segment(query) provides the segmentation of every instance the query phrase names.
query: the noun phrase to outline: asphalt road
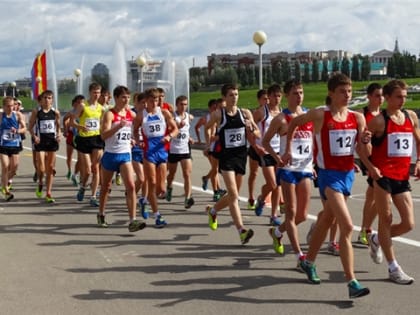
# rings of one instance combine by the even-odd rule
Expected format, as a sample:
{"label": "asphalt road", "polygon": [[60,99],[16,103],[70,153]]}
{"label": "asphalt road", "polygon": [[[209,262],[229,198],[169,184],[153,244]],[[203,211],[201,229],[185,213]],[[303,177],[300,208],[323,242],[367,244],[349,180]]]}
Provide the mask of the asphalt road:
{"label": "asphalt road", "polygon": [[[209,230],[204,207],[211,202],[211,194],[201,190],[201,177],[208,170],[208,163],[201,151],[193,150],[193,178],[195,205],[189,210],[184,209],[182,191],[183,182],[178,169],[173,202],[160,201],[160,210],[169,224],[165,229],[155,229],[150,218],[147,229],[131,234],[127,229],[128,216],[124,204],[124,191],[122,186],[114,186],[107,211],[110,228],[102,229],[96,228],[96,210],[86,203],[76,202],[76,189],[65,177],[64,145],[57,160],[57,173],[53,190],[57,203],[52,206],[35,197],[35,185],[32,181],[31,151],[24,151],[21,156],[21,164],[14,185],[15,199],[8,203],[0,201],[0,284],[0,314],[197,314],[365,314],[417,314],[420,306],[418,282],[410,286],[397,285],[388,281],[386,264],[376,265],[371,261],[367,249],[354,244],[356,274],[359,280],[371,289],[371,295],[350,301],[339,258],[326,254],[325,245],[316,261],[322,285],[308,285],[305,275],[293,270],[297,262],[285,236],[286,256],[280,257],[273,252],[268,234],[268,210],[259,218],[246,208],[246,184],[241,191],[241,203],[245,224],[256,232],[249,244],[242,246],[227,210],[218,215],[219,227],[217,231]],[[403,238],[394,241],[398,259],[405,271],[420,281],[419,263],[420,259],[420,229],[416,228]],[[365,179],[358,175],[349,204],[356,229],[361,220]],[[313,190],[309,220],[299,226],[301,242],[305,243],[305,234],[321,206],[317,191]],[[412,181],[416,210],[420,203],[419,183]]]}

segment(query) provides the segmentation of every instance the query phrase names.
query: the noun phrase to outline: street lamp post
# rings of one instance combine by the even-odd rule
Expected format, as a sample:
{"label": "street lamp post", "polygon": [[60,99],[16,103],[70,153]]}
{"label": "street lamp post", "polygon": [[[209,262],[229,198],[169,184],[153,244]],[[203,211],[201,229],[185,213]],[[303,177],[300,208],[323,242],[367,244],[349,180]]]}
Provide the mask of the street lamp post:
{"label": "street lamp post", "polygon": [[14,82],[11,82],[12,92],[12,96],[14,99],[15,96],[16,82],[12,81]]}
{"label": "street lamp post", "polygon": [[81,70],[77,68],[74,70],[74,74],[76,77],[76,94],[81,94],[80,80]]}
{"label": "street lamp post", "polygon": [[253,39],[254,43],[258,45],[259,49],[259,89],[262,89],[263,87],[263,81],[262,60],[262,56],[261,49],[262,45],[266,42],[267,38],[267,35],[262,31],[258,31],[253,34]]}
{"label": "street lamp post", "polygon": [[143,69],[147,62],[147,60],[142,56],[138,56],[136,60],[136,62],[140,69],[140,92],[143,92],[143,87],[144,85],[143,80],[144,82],[143,75]]}

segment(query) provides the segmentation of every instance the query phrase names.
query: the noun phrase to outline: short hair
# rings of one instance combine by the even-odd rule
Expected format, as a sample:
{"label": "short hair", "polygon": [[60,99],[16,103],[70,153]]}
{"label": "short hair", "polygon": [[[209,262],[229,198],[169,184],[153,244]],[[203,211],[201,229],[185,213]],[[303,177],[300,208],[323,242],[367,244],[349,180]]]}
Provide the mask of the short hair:
{"label": "short hair", "polygon": [[212,107],[213,105],[217,105],[217,99],[210,99],[208,102],[208,108]]}
{"label": "short hair", "polygon": [[11,96],[8,96],[4,97],[2,103],[4,107],[8,102],[12,101],[13,102],[14,102],[14,98]]}
{"label": "short hair", "polygon": [[163,88],[159,87],[156,88],[156,89],[161,95],[162,93],[165,94],[165,90]]}
{"label": "short hair", "polygon": [[221,88],[221,95],[223,96],[227,96],[228,91],[231,90],[238,90],[238,86],[236,84],[232,84],[231,83],[227,84],[224,84]]}
{"label": "short hair", "polygon": [[263,95],[267,95],[268,93],[266,89],[260,89],[259,91],[258,89],[257,95],[257,99],[260,99]]}
{"label": "short hair", "polygon": [[335,90],[338,86],[345,85],[352,85],[352,82],[350,78],[346,75],[342,73],[338,72],[335,72],[330,78],[327,83],[328,91],[335,91]]}
{"label": "short hair", "polygon": [[399,89],[406,90],[408,89],[408,86],[404,81],[395,79],[386,83],[383,87],[383,93],[384,97],[386,95],[391,96],[394,91],[395,90],[399,88]]}
{"label": "short hair", "polygon": [[287,81],[286,82],[284,85],[283,90],[284,93],[287,94],[294,88],[297,87],[302,86],[302,82],[298,79],[294,78]]}
{"label": "short hair", "polygon": [[46,96],[54,96],[54,94],[52,90],[46,90],[42,92],[41,96],[42,98]]}
{"label": "short hair", "polygon": [[139,92],[141,93],[136,93],[134,96],[134,100],[135,102],[139,102],[146,98],[146,96],[144,92]]}
{"label": "short hair", "polygon": [[183,95],[181,95],[177,97],[175,103],[176,105],[181,102],[187,100],[188,100],[187,96]]}
{"label": "short hair", "polygon": [[109,94],[110,96],[110,92],[108,88],[102,87],[101,88],[101,94]]}
{"label": "short hair", "polygon": [[116,98],[122,95],[123,94],[130,94],[130,90],[125,86],[119,85],[115,87],[113,91],[113,97]]}
{"label": "short hair", "polygon": [[102,86],[100,84],[96,82],[92,82],[89,86],[89,92],[100,89],[101,90],[102,90]]}
{"label": "short hair", "polygon": [[73,105],[81,100],[84,100],[85,99],[84,95],[78,94],[80,95],[76,95],[72,100],[72,105]]}
{"label": "short hair", "polygon": [[159,96],[159,92],[157,88],[151,88],[147,89],[144,93],[145,93],[145,97],[148,98],[154,97],[152,98],[154,98]]}
{"label": "short hair", "polygon": [[331,105],[332,99],[331,101],[331,97],[327,95],[325,99],[325,104],[327,105]]}
{"label": "short hair", "polygon": [[370,84],[369,84],[366,90],[367,94],[369,95],[373,94],[375,90],[380,89],[382,89],[382,85],[378,83],[374,82]]}
{"label": "short hair", "polygon": [[268,95],[271,95],[275,93],[280,92],[281,94],[282,89],[280,84],[274,83],[276,84],[272,84],[267,90]]}

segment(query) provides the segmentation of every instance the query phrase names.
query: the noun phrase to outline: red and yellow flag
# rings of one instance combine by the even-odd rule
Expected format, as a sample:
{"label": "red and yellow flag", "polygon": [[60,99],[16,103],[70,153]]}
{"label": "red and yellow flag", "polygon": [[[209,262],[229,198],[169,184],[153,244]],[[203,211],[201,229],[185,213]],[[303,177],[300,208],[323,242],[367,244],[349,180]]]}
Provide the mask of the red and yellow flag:
{"label": "red and yellow flag", "polygon": [[32,81],[32,85],[33,99],[36,100],[41,93],[47,89],[47,76],[46,55],[46,51],[44,50],[43,52],[37,55],[34,61],[31,73]]}

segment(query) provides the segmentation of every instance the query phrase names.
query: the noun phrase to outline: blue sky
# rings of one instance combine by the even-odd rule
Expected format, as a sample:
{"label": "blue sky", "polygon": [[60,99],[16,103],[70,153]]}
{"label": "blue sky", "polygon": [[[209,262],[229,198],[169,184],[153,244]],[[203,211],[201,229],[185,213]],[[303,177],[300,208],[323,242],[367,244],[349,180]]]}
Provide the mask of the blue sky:
{"label": "blue sky", "polygon": [[213,53],[241,53],[258,51],[252,40],[253,32],[263,29],[268,38],[262,52],[320,50],[339,49],[350,51],[354,53],[371,54],[382,49],[392,50],[397,37],[400,49],[418,55],[420,51],[420,6],[416,0],[363,0],[322,1],[316,0],[268,0],[264,1],[230,0],[215,0],[211,1],[197,0],[113,1],[109,0],[95,1],[28,0],[0,1],[3,13],[0,36],[0,82],[10,81],[29,76],[34,57],[50,43],[53,49],[57,78],[72,77],[75,68],[79,68],[83,60],[87,66],[100,62],[110,65],[116,40],[124,43],[126,58],[136,57],[145,50],[155,59],[169,58],[184,61],[191,66],[194,58],[196,66],[205,66],[207,56]]}

